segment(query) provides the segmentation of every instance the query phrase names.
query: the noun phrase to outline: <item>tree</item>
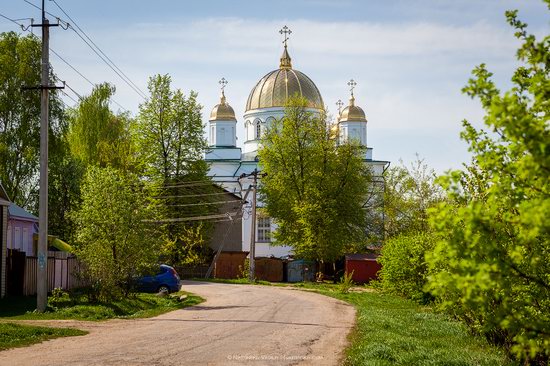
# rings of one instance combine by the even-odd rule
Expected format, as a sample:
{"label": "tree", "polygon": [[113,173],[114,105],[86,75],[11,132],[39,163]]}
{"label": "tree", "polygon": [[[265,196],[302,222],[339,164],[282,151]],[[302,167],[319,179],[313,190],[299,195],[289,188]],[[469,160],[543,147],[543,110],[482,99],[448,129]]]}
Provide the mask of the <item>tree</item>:
{"label": "tree", "polygon": [[479,99],[486,113],[484,122],[489,131],[477,130],[465,120],[462,135],[473,154],[473,164],[465,171],[458,171],[447,175],[443,181],[449,196],[456,204],[441,204],[433,213],[430,224],[443,238],[428,261],[435,274],[430,282],[430,291],[441,299],[442,306],[488,337],[491,341],[511,346],[510,350],[527,364],[547,364],[550,358],[550,222],[548,218],[550,211],[550,126],[548,121],[550,110],[550,35],[540,41],[526,32],[526,25],[517,19],[517,11],[510,11],[506,13],[509,22],[516,30],[516,37],[523,42],[516,56],[522,63],[512,76],[513,87],[502,94],[491,79],[492,75],[482,63],[473,72],[474,76],[463,90],[470,96]]}
{"label": "tree", "polygon": [[385,172],[384,177],[385,182],[384,205],[384,213],[386,237],[389,238],[410,232],[421,232],[429,230],[427,210],[443,200],[444,196],[443,190],[436,182],[437,177],[433,169],[430,169],[424,161],[417,156],[416,161],[410,164],[410,167],[405,166],[401,160],[399,165],[392,167]]}
{"label": "tree", "polygon": [[141,161],[146,175],[153,179],[159,180],[167,184],[184,177],[190,180],[206,179],[207,166],[203,158],[203,153],[207,147],[207,143],[203,135],[203,127],[201,112],[201,106],[196,102],[197,95],[193,90],[187,98],[180,89],[171,90],[171,79],[169,75],[157,75],[149,79],[148,88],[151,96],[147,101],[141,104],[137,126],[137,134],[139,149],[142,155]]}
{"label": "tree", "polygon": [[172,220],[167,226],[164,249],[170,263],[175,264],[188,261],[185,257],[187,252],[192,258],[203,258],[194,254],[195,249],[191,250],[188,239],[190,235],[199,238],[201,243],[207,243],[201,239],[207,236],[211,226],[194,221],[176,222],[175,220],[208,215],[216,206],[200,204],[209,202],[207,194],[213,191],[212,183],[207,175],[208,167],[203,157],[208,144],[205,140],[200,105],[196,102],[197,94],[192,90],[187,98],[180,89],[171,90],[171,79],[169,75],[157,75],[149,79],[148,87],[151,97],[140,106],[140,112],[135,128],[135,134],[140,155],[140,169],[148,179],[157,183],[161,188],[164,219]]}
{"label": "tree", "polygon": [[127,114],[116,114],[111,111],[109,105],[111,99],[115,92],[115,87],[107,83],[96,85],[90,95],[81,99],[78,105],[70,114],[70,128],[68,137],[71,153],[86,166],[94,165],[104,167],[109,166],[121,169],[131,169],[135,163],[134,158],[130,127],[130,120]]}
{"label": "tree", "polygon": [[[16,204],[33,209],[36,204],[38,181],[39,152],[40,100],[40,93],[35,90],[23,90],[22,87],[41,85],[41,41],[33,35],[23,37],[14,32],[0,33],[0,179],[9,196]],[[59,98],[56,92],[51,92],[50,97],[50,132],[56,130],[56,125],[63,116]],[[53,83],[54,74],[50,77]]]}
{"label": "tree", "polygon": [[127,291],[131,279],[145,269],[157,262],[160,243],[157,226],[151,223],[155,218],[155,201],[150,198],[153,194],[135,175],[109,167],[101,168],[91,166],[87,171],[82,186],[82,204],[80,209],[73,214],[78,227],[75,246],[78,257],[86,264],[86,272],[95,290],[94,294],[102,299],[109,299]]}
{"label": "tree", "polygon": [[[49,234],[57,236],[70,243],[73,241],[76,227],[70,213],[78,208],[81,202],[80,195],[80,186],[82,181],[85,168],[81,161],[71,154],[68,138],[68,119],[64,117],[50,133],[49,140],[48,187],[48,230]],[[60,108],[61,106],[54,106],[52,108]],[[67,115],[64,111],[63,116]]]}
{"label": "tree", "polygon": [[362,149],[353,142],[337,145],[336,140],[332,138],[323,114],[319,116],[307,111],[305,99],[292,98],[285,109],[285,116],[280,120],[274,121],[263,137],[262,146],[259,151],[259,159],[262,172],[267,174],[261,181],[260,196],[265,205],[265,212],[275,220],[278,226],[274,235],[277,243],[292,246],[297,257],[330,262],[334,261],[353,248],[365,243],[365,214],[362,199],[368,190],[370,179],[370,171],[361,157]]}

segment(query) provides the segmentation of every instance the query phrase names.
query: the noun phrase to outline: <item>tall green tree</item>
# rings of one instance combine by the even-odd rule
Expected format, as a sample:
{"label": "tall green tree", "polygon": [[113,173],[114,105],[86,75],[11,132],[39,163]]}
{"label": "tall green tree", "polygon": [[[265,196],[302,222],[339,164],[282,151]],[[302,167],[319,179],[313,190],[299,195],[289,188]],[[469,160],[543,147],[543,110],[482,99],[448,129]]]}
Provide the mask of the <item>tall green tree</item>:
{"label": "tall green tree", "polygon": [[123,113],[115,114],[110,108],[109,104],[115,92],[115,87],[107,83],[95,86],[90,95],[81,99],[75,109],[70,111],[70,127],[68,137],[71,153],[86,166],[99,166],[104,167],[109,166],[121,169],[131,169],[135,163],[130,126],[131,121],[128,115]]}
{"label": "tall green tree", "polygon": [[428,217],[428,209],[434,206],[444,199],[444,193],[441,187],[436,182],[437,176],[434,170],[429,168],[425,161],[417,157],[416,161],[407,166],[401,161],[399,165],[393,166],[384,173],[385,188],[384,197],[384,204],[383,206],[384,212],[386,239],[411,232],[421,232],[429,230]]}
{"label": "tall green tree", "polygon": [[289,100],[283,119],[274,122],[264,135],[259,153],[259,159],[262,172],[267,174],[261,181],[260,194],[265,206],[266,213],[277,221],[277,229],[274,235],[277,243],[292,246],[296,255],[304,258],[332,262],[348,251],[355,249],[366,241],[365,222],[366,217],[362,197],[367,194],[370,180],[370,171],[361,156],[362,149],[353,143],[338,145],[331,135],[324,117],[313,114],[306,109],[307,102],[299,97]]}
{"label": "tall green tree", "polygon": [[[177,221],[177,220],[203,216],[215,210],[215,205],[201,205],[208,202],[208,196],[203,196],[214,190],[207,175],[208,167],[204,159],[204,153],[208,145],[205,139],[200,106],[197,101],[197,94],[193,91],[187,96],[179,89],[173,90],[170,75],[157,75],[149,79],[148,87],[150,95],[149,99],[141,105],[135,131],[140,159],[140,169],[147,178],[160,186],[163,206],[162,210],[165,220],[169,221],[163,247],[169,263],[176,264],[188,261],[187,252],[194,256],[189,249],[194,244],[189,242],[189,233],[193,233],[192,237],[197,238],[207,237],[212,226],[195,221]],[[207,246],[207,240],[200,239],[199,242]]]}
{"label": "tall green tree", "polygon": [[[0,180],[12,200],[18,204],[31,210],[35,207],[38,187],[40,106],[40,93],[35,90],[22,90],[23,86],[35,86],[41,84],[41,41],[33,35],[21,36],[14,32],[0,33]],[[55,137],[58,131],[57,125],[63,118],[63,109],[59,107],[61,103],[57,93],[53,92],[50,95],[50,135]]]}
{"label": "tall green tree", "polygon": [[512,76],[513,87],[508,91],[502,93],[491,79],[492,75],[482,63],[473,72],[473,77],[464,90],[470,97],[479,99],[485,111],[484,123],[488,131],[476,129],[465,120],[462,135],[473,155],[473,164],[465,171],[454,172],[446,177],[444,182],[449,195],[457,204],[441,204],[433,213],[432,226],[442,237],[429,261],[434,274],[429,289],[441,300],[442,306],[494,341],[511,347],[511,351],[526,364],[547,364],[550,359],[550,200],[550,35],[539,40],[527,32],[526,25],[518,20],[516,10],[506,13],[509,22],[516,30],[515,36],[523,42],[516,55],[521,63]]}
{"label": "tall green tree", "polygon": [[150,97],[147,101],[140,105],[140,111],[136,130],[141,160],[146,175],[153,179],[169,183],[186,178],[186,180],[198,180],[206,178],[207,166],[203,158],[203,154],[207,147],[207,143],[204,137],[201,108],[196,99],[198,95],[192,91],[187,97],[180,89],[172,90],[170,75],[157,75],[150,78],[148,85]]}
{"label": "tall green tree", "polygon": [[78,257],[86,264],[86,273],[95,289],[94,294],[103,299],[108,299],[127,292],[129,283],[133,277],[157,262],[160,245],[158,227],[150,222],[156,218],[155,201],[151,199],[152,193],[138,178],[135,174],[108,167],[102,168],[92,166],[88,168],[82,186],[82,206],[73,214],[78,227],[75,246]]}

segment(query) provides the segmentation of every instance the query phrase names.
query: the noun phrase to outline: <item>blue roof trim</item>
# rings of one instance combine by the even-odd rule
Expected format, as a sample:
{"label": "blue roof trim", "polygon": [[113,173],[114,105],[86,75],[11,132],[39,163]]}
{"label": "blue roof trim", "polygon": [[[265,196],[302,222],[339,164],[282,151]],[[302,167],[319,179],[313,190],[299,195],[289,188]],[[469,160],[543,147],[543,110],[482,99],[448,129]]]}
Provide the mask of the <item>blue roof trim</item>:
{"label": "blue roof trim", "polygon": [[12,202],[8,208],[8,210],[9,216],[21,218],[30,220],[34,221],[38,221],[39,219],[19,206],[13,203]]}

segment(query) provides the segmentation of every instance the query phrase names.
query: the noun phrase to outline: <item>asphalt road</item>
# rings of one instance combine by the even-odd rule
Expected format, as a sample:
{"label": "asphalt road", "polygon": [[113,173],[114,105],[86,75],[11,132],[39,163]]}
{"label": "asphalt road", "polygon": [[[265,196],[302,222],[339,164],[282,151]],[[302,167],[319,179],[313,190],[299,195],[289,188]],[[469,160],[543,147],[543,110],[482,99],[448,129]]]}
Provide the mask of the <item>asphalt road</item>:
{"label": "asphalt road", "polygon": [[130,320],[116,320],[101,322],[45,321],[43,325],[62,326],[72,326],[90,331],[88,335],[76,337],[60,338],[27,347],[8,350],[0,352],[0,365],[225,365],[340,365],[346,338],[354,323],[355,312],[353,307],[337,300],[314,293],[279,287],[222,284],[202,282],[183,282],[183,289],[204,297],[207,301],[197,306],[171,312],[154,318]]}

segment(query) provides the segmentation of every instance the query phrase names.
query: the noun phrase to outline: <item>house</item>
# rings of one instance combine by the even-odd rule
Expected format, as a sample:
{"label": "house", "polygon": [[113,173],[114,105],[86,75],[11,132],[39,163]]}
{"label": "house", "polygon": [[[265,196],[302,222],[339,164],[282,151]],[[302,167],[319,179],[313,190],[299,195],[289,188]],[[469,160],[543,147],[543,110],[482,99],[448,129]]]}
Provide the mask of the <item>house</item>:
{"label": "house", "polygon": [[7,279],[6,281],[7,273],[7,265],[6,261],[7,257],[7,231],[8,209],[10,202],[8,197],[1,183],[0,184],[0,298],[2,298],[6,295],[7,285]]}
{"label": "house", "polygon": [[38,232],[38,218],[14,203],[10,203],[8,208],[7,231],[7,249],[16,249],[22,252],[25,252],[26,256],[36,256],[36,249],[33,243],[33,235]]}

